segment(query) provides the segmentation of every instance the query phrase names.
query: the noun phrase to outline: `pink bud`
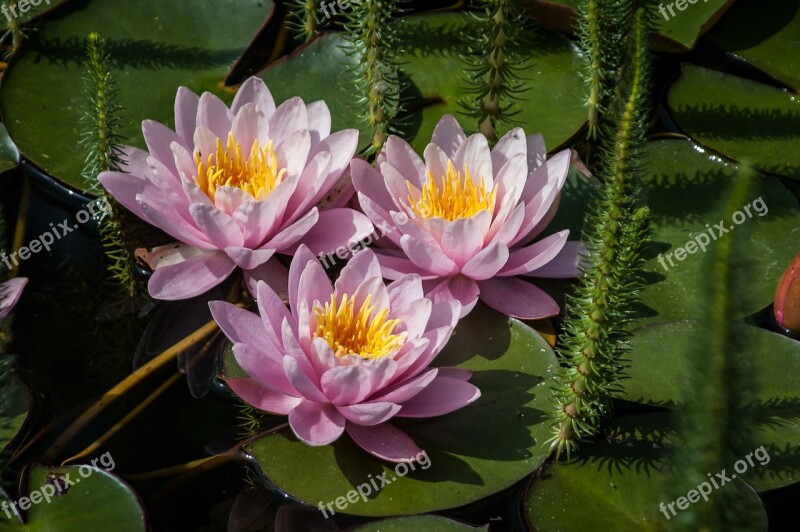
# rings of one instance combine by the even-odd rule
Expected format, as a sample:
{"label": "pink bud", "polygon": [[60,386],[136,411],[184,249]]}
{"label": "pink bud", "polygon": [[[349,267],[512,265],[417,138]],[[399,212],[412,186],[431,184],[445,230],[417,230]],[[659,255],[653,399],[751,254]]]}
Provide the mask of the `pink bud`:
{"label": "pink bud", "polygon": [[800,254],[798,254],[793,261],[782,277],[779,283],[776,291],[774,309],[775,317],[779,326],[794,333],[800,334]]}

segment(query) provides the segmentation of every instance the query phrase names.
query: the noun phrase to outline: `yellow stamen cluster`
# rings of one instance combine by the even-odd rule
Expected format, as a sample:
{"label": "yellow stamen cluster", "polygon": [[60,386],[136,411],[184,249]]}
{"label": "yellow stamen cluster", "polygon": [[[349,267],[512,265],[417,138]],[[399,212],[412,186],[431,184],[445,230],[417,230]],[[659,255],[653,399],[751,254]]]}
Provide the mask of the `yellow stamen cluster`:
{"label": "yellow stamen cluster", "polygon": [[236,140],[232,133],[228,133],[227,146],[223,147],[222,140],[218,138],[215,153],[209,154],[205,162],[199,152],[195,152],[194,156],[197,167],[197,184],[210,199],[214,200],[216,189],[222,186],[236,187],[246,192],[256,199],[262,200],[278,186],[285,177],[286,169],[279,169],[278,160],[271,141],[263,149],[259,145],[258,140],[254,141],[249,157],[245,158],[241,146]]}
{"label": "yellow stamen cluster", "polygon": [[371,295],[367,296],[360,308],[356,311],[354,296],[344,294],[339,302],[332,293],[330,301],[325,303],[325,307],[317,306],[315,310],[317,325],[315,336],[325,339],[338,357],[354,354],[366,359],[375,359],[388,355],[405,343],[407,333],[394,334],[394,330],[401,320],[397,319],[387,320],[389,309],[384,308],[373,316],[376,307],[371,304]]}
{"label": "yellow stamen cluster", "polygon": [[[483,210],[493,213],[495,208],[497,193],[497,184],[491,191],[487,191],[482,179],[480,186],[476,186],[471,179],[469,168],[465,166],[464,173],[457,172],[452,162],[448,160],[448,166],[446,174],[443,179],[443,188],[439,188],[430,171],[427,182],[423,187],[420,197],[416,201],[409,195],[408,200],[413,212],[424,219],[439,217],[452,221],[462,218],[468,218]],[[411,192],[412,185],[407,183]]]}

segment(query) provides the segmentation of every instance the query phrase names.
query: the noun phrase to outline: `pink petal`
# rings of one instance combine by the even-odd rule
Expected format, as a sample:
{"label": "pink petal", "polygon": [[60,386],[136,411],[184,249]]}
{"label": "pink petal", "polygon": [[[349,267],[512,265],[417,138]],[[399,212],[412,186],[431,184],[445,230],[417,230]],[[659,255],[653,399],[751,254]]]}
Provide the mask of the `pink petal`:
{"label": "pink petal", "polygon": [[[240,145],[245,156],[246,157],[250,155],[253,145],[258,138],[261,143],[260,137],[268,127],[266,118],[262,112],[258,110],[254,103],[247,103],[240,109],[236,113],[233,119],[231,127],[231,132],[236,140]],[[260,148],[265,147],[260,144]]]}
{"label": "pink petal", "polygon": [[24,288],[28,281],[26,278],[14,278],[4,283],[0,284],[0,321],[6,318],[17,303],[21,296]]}
{"label": "pink petal", "polygon": [[382,278],[380,265],[374,253],[370,250],[364,250],[356,254],[347,264],[342,270],[335,284],[335,292],[339,296],[346,293],[351,294],[355,292],[359,285],[367,279],[375,277]]}
{"label": "pink petal", "polygon": [[452,301],[458,301],[461,305],[461,317],[466,316],[474,307],[478,300],[480,290],[476,282],[462,275],[456,276],[444,279],[436,284],[432,284],[430,288],[426,288],[426,297],[430,298],[434,303]]}
{"label": "pink petal", "polygon": [[238,222],[243,232],[244,240],[244,245],[253,249],[258,248],[276,227],[279,221],[278,216],[279,207],[276,203],[269,201],[249,201],[239,206],[232,214],[233,219]]}
{"label": "pink petal", "polygon": [[341,405],[337,406],[338,411],[351,423],[362,426],[374,426],[386,422],[397,414],[401,409],[400,405],[387,402],[372,402],[350,405]]}
{"label": "pink petal", "polygon": [[[308,130],[303,129],[292,132],[275,147],[279,167],[287,170],[288,175],[293,175],[302,174],[308,160],[311,147],[311,136]],[[298,192],[303,185],[303,179],[298,184]]]}
{"label": "pink petal", "polygon": [[281,328],[283,320],[293,321],[290,312],[276,292],[263,281],[259,281],[257,285],[256,295],[259,312],[264,327],[268,335],[272,341],[279,345],[282,333]]}
{"label": "pink petal", "polygon": [[480,282],[480,299],[489,306],[506,315],[513,317],[532,320],[555,316],[560,312],[558,304],[545,292],[532,284],[513,277],[506,277],[502,278],[496,278]]}
{"label": "pink petal", "polygon": [[199,101],[199,96],[186,87],[179,87],[175,101],[175,118],[176,132],[183,140],[182,145],[187,146],[192,146],[194,132],[196,128],[196,118]]}
{"label": "pink petal", "polygon": [[320,215],[318,210],[315,206],[301,218],[287,227],[283,228],[270,240],[262,247],[275,248],[278,252],[291,254],[292,250],[296,249],[298,242],[318,223]]}
{"label": "pink petal", "polygon": [[293,213],[291,219],[301,214],[316,203],[315,199],[326,184],[325,181],[329,176],[332,159],[330,152],[320,152],[315,155],[306,165],[302,172],[296,188],[287,206],[287,212]]}
{"label": "pink petal", "polygon": [[336,251],[340,247],[363,240],[374,232],[374,227],[368,218],[363,214],[348,208],[325,210],[319,213],[319,221],[302,238],[302,242],[317,254],[322,253],[329,254]]}
{"label": "pink petal", "polygon": [[247,103],[252,102],[264,113],[266,117],[270,117],[274,112],[276,108],[274,98],[262,79],[255,77],[251,77],[243,83],[237,92],[232,104],[232,109],[233,113],[237,113],[242,106]]}
{"label": "pink petal", "polygon": [[276,143],[280,143],[295,131],[308,129],[308,120],[307,109],[302,99],[298,97],[294,97],[282,103],[269,118],[270,137],[275,140]]}
{"label": "pink petal", "polygon": [[257,284],[264,281],[270,289],[275,293],[280,300],[288,301],[288,269],[276,256],[253,270],[244,270],[245,282],[248,290],[254,298],[257,298]]}
{"label": "pink petal", "polygon": [[283,357],[283,365],[284,371],[289,381],[301,396],[312,401],[327,403],[327,399],[318,386],[310,380],[306,373],[302,370],[298,361],[291,356],[288,355]]}
{"label": "pink petal", "polygon": [[541,240],[530,246],[512,251],[506,264],[499,275],[503,277],[515,276],[528,273],[545,265],[551,261],[561,252],[565,245],[569,234],[569,230],[564,230],[553,234]]}
{"label": "pink petal", "polygon": [[410,274],[418,274],[422,280],[436,279],[437,276],[421,269],[413,263],[408,258],[378,251],[375,252],[381,265],[383,277],[390,280],[397,279]]}
{"label": "pink petal", "polygon": [[477,400],[481,395],[480,391],[474,384],[458,379],[443,377],[437,377],[428,387],[411,399],[404,403],[398,417],[424,418],[445,415],[470,404]]}
{"label": "pink petal", "polygon": [[468,381],[472,377],[473,373],[472,371],[466,369],[453,367],[449,367],[447,368],[438,368],[438,377],[443,377],[465,381]]}
{"label": "pink petal", "polygon": [[439,372],[439,368],[433,368],[409,380],[397,384],[386,390],[382,391],[380,395],[371,398],[372,401],[381,402],[387,402],[401,405],[418,394],[423,390],[435,379]]}
{"label": "pink petal", "polygon": [[300,283],[300,279],[303,273],[311,261],[318,262],[316,256],[312,253],[308,247],[304,245],[300,245],[291,263],[289,271],[288,286],[290,308],[296,313],[299,309],[298,296],[298,290]]}
{"label": "pink petal", "polygon": [[[451,160],[445,152],[440,147],[435,144],[429,144],[424,151],[424,155],[427,172],[421,176],[422,184],[426,183],[429,177],[432,177],[439,187],[442,188],[443,179],[447,172],[448,164]],[[463,168],[459,170],[464,171]]]}
{"label": "pink petal", "polygon": [[168,300],[179,300],[191,298],[206,292],[223,281],[232,273],[236,266],[223,252],[211,252],[186,261],[160,268],[154,272],[149,281],[149,291],[151,296],[157,299]]}
{"label": "pink petal", "polygon": [[387,285],[387,289],[390,300],[390,304],[392,308],[406,308],[414,302],[423,298],[424,294],[420,276],[416,274],[410,274],[401,277]]}
{"label": "pink petal", "polygon": [[233,115],[231,111],[221,99],[215,95],[209,92],[204,92],[200,97],[197,115],[197,126],[206,128],[212,132],[216,137],[222,140],[223,145],[226,145],[228,134],[231,129]]}
{"label": "pink petal", "polygon": [[453,160],[453,162],[457,171],[463,171],[468,168],[473,181],[477,185],[483,183],[487,191],[491,190],[494,184],[493,179],[493,172],[491,154],[486,137],[478,132],[467,138],[459,148]]}
{"label": "pink petal", "polygon": [[312,145],[319,143],[330,135],[331,131],[332,121],[330,111],[327,104],[321,100],[307,104],[308,128],[311,135]]}
{"label": "pink petal", "polygon": [[422,451],[405,433],[388,423],[384,423],[370,427],[365,427],[348,421],[346,428],[348,433],[356,444],[370,454],[382,460],[397,463],[414,461]]}
{"label": "pink petal", "polygon": [[231,246],[241,246],[243,243],[243,234],[240,228],[230,216],[216,208],[208,205],[192,204],[189,208],[189,212],[197,224],[198,228],[205,234],[214,245],[221,249]]}
{"label": "pink petal", "polygon": [[482,211],[469,218],[460,218],[447,225],[442,236],[441,247],[445,254],[461,269],[480,252],[484,242],[485,232],[489,227],[491,216],[488,211]]}
{"label": "pink petal", "polygon": [[211,301],[209,305],[212,316],[228,339],[235,343],[249,345],[261,352],[273,354],[280,359],[278,355],[281,350],[279,343],[277,344],[265,334],[263,322],[258,315],[232,304],[222,301]]}
{"label": "pink petal", "polygon": [[320,380],[323,393],[332,404],[337,405],[346,405],[358,403],[364,400],[369,394],[371,390],[371,380],[367,371],[363,368],[352,365],[347,366],[340,366],[329,369],[322,375]]}
{"label": "pink petal", "polygon": [[[497,169],[501,169],[511,160],[518,155],[522,155],[527,158],[527,148],[527,141],[523,129],[518,127],[511,130],[499,140],[491,152],[493,168]],[[527,168],[527,159],[525,164]]]}
{"label": "pink petal", "polygon": [[466,139],[464,131],[454,116],[448,114],[443,116],[436,125],[432,137],[432,143],[437,145],[447,154],[449,158],[454,159],[458,149]]}
{"label": "pink petal", "polygon": [[271,249],[267,249],[253,250],[248,248],[232,246],[225,248],[225,251],[232,260],[241,268],[245,270],[252,270],[265,263],[274,255],[275,250]]}
{"label": "pink petal", "polygon": [[304,400],[289,413],[289,423],[296,436],[305,443],[312,446],[320,446],[330,444],[341,436],[345,427],[345,418],[331,405]]}
{"label": "pink petal", "polygon": [[401,236],[401,246],[408,257],[422,272],[441,276],[445,276],[453,274],[457,272],[458,268],[454,261],[445,255],[443,251],[432,246],[424,243],[408,235]]}
{"label": "pink petal", "polygon": [[509,259],[509,251],[507,246],[499,242],[493,242],[470,260],[462,269],[462,274],[471,279],[478,281],[488,279],[494,276],[502,269]]}
{"label": "pink petal", "polygon": [[447,327],[454,328],[459,320],[461,312],[461,306],[459,302],[455,300],[445,301],[435,302],[432,307],[431,313],[427,325],[427,332],[442,327]]}
{"label": "pink petal", "polygon": [[404,178],[418,188],[421,186],[421,179],[426,173],[425,165],[420,157],[406,141],[399,137],[392,135],[387,140],[378,158],[378,167],[383,162],[387,162],[400,172]]}
{"label": "pink petal", "polygon": [[323,181],[323,184],[314,198],[313,203],[315,204],[321,200],[339,180],[342,175],[349,167],[357,148],[359,134],[357,130],[353,129],[348,129],[335,132],[317,144],[313,146],[309,154],[309,160],[313,159],[318,153],[327,152],[331,154],[331,165],[327,175]]}
{"label": "pink petal", "polygon": [[294,397],[267,389],[253,379],[239,378],[227,379],[226,382],[233,392],[242,399],[254,407],[266,412],[282,415],[288,414],[302,402],[302,399]]}
{"label": "pink petal", "polygon": [[527,137],[527,146],[528,166],[529,172],[530,172],[542,165],[545,161],[547,157],[547,152],[544,137],[540,134],[534,134]]}
{"label": "pink petal", "polygon": [[534,270],[530,271],[527,275],[534,277],[545,278],[553,278],[557,279],[578,277],[582,276],[580,266],[581,256],[585,255],[586,250],[580,242],[566,242],[564,247],[556,257],[546,264]]}
{"label": "pink petal", "polygon": [[114,199],[140,218],[147,222],[152,223],[145,213],[136,199],[137,195],[143,194],[148,187],[147,181],[142,177],[126,173],[118,172],[103,172],[98,175],[98,179],[106,190]]}
{"label": "pink petal", "polygon": [[297,294],[297,304],[301,305],[306,302],[308,309],[313,309],[316,300],[322,305],[331,300],[329,299],[334,290],[331,282],[322,266],[317,260],[309,261],[300,277]]}
{"label": "pink petal", "polygon": [[141,194],[137,196],[137,202],[148,220],[154,225],[181,242],[207,250],[216,249],[215,245],[211,244],[207,236],[194,225],[194,221],[187,221],[176,208],[155,195]]}
{"label": "pink petal", "polygon": [[[224,186],[216,188],[213,206],[218,210],[229,216],[233,214],[240,206],[247,202],[252,202],[252,196],[243,190],[236,187]],[[209,201],[205,201],[209,198],[202,198],[206,194],[202,194],[197,197],[202,200],[199,203],[205,206],[211,206]],[[184,185],[184,190],[189,188]],[[199,192],[199,186],[195,189]]]}
{"label": "pink petal", "polygon": [[350,167],[354,186],[359,194],[363,194],[371,200],[379,205],[383,210],[387,211],[394,208],[394,202],[385,185],[382,175],[366,161],[358,158],[352,160]]}
{"label": "pink petal", "polygon": [[528,171],[525,154],[519,154],[513,158],[501,168],[497,175],[495,180],[498,185],[498,202],[508,201],[512,205],[516,205],[519,201],[524,189],[528,175]]}
{"label": "pink petal", "polygon": [[282,354],[278,346],[274,346],[268,351],[263,351],[243,343],[236,343],[233,347],[234,356],[237,362],[246,373],[260,383],[264,387],[285,394],[296,396],[297,392],[289,381],[283,369]]}
{"label": "pink petal", "polygon": [[151,120],[145,120],[142,124],[142,131],[150,155],[155,158],[160,162],[171,172],[177,175],[177,170],[170,146],[172,142],[177,142],[185,146],[186,141],[173,131],[161,123]]}

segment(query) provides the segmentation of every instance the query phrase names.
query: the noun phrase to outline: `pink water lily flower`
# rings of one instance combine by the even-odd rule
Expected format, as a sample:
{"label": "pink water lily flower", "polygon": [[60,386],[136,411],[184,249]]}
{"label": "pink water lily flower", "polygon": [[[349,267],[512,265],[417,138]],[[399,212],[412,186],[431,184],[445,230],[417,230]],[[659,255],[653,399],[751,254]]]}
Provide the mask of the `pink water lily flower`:
{"label": "pink water lily flower", "polygon": [[541,135],[526,136],[521,128],[510,130],[491,151],[485,137],[478,133],[467,138],[455,118],[448,115],[440,120],[424,153],[424,162],[403,139],[395,136],[389,138],[374,168],[364,161],[356,159],[351,165],[353,181],[362,208],[389,241],[389,246],[377,251],[384,277],[395,280],[408,273],[418,273],[425,282],[426,295],[436,301],[455,299],[461,302],[464,315],[472,310],[479,298],[489,306],[507,315],[525,319],[537,319],[559,314],[559,306],[548,294],[521,277],[568,278],[578,276],[579,243],[567,241],[569,230],[561,231],[533,242],[554,217],[570,165],[570,151],[563,151],[548,160]]}
{"label": "pink water lily flower", "polygon": [[18,301],[28,280],[25,278],[14,278],[4,283],[0,284],[0,320],[5,319],[9,314]]}
{"label": "pink water lily flower", "polygon": [[289,272],[290,311],[264,281],[257,284],[259,316],[224,302],[211,302],[211,313],[232,343],[235,358],[250,378],[230,378],[226,381],[239,397],[262,411],[286,415],[292,430],[300,440],[315,447],[335,442],[345,431],[363,449],[384,461],[411,462],[421,451],[410,437],[388,422],[394,418],[425,418],[447,414],[479,399],[480,391],[468,381],[472,373],[462,369],[429,367],[449,339],[461,311],[458,301],[434,302],[424,297],[421,281],[417,274],[404,275],[386,287],[373,251],[362,250],[346,265],[334,286],[313,253],[303,245],[294,257]]}
{"label": "pink water lily flower", "polygon": [[153,120],[144,121],[142,128],[148,151],[128,147],[122,172],[103,172],[98,178],[108,192],[125,207],[178,240],[180,244],[161,249],[148,262],[156,269],[149,283],[150,294],[157,298],[171,300],[188,298],[203,293],[224,280],[238,267],[251,277],[277,253],[292,255],[302,241],[317,253],[326,253],[368,236],[374,228],[365,216],[349,208],[318,209],[317,204],[337,185],[355,152],[359,133],[353,129],[331,133],[331,114],[323,101],[306,104],[299,98],[292,98],[277,107],[263,80],[253,77],[244,82],[229,108],[211,92],[199,96],[181,86],[175,101],[175,131]]}

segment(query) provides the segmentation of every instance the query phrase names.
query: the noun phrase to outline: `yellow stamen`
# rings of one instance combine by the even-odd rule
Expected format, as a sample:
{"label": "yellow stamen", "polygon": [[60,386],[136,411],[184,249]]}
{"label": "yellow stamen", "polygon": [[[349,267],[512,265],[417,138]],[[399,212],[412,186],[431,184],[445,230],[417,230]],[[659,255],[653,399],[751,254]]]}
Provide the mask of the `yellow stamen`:
{"label": "yellow stamen", "polygon": [[315,336],[325,339],[338,357],[354,354],[366,359],[374,359],[389,355],[404,344],[407,336],[406,332],[394,335],[394,329],[402,321],[398,319],[386,320],[390,309],[384,308],[373,316],[376,307],[371,304],[371,295],[367,296],[359,310],[355,310],[355,298],[345,293],[339,302],[332,293],[330,301],[325,303],[325,307],[317,306],[315,310],[317,325]]}
{"label": "yellow stamen", "polygon": [[[412,197],[408,195],[408,200],[413,212],[424,219],[439,217],[452,221],[462,218],[469,218],[483,210],[493,213],[496,204],[497,188],[496,183],[491,191],[487,191],[482,179],[480,186],[476,186],[471,179],[469,168],[465,165],[463,177],[461,171],[457,172],[452,162],[448,160],[448,166],[446,174],[443,178],[443,188],[439,188],[430,171],[427,182],[423,187],[419,199],[415,201]],[[412,191],[412,185],[407,183],[408,189]]]}
{"label": "yellow stamen", "polygon": [[215,153],[208,154],[205,163],[200,152],[195,152],[194,156],[197,167],[196,183],[210,199],[214,200],[216,189],[222,186],[226,186],[238,188],[250,194],[254,199],[262,200],[268,195],[281,183],[285,176],[287,169],[279,169],[278,160],[271,140],[264,149],[259,146],[258,139],[254,142],[249,157],[245,158],[241,146],[236,140],[232,133],[228,133],[227,146],[223,147],[221,139],[217,139]]}

